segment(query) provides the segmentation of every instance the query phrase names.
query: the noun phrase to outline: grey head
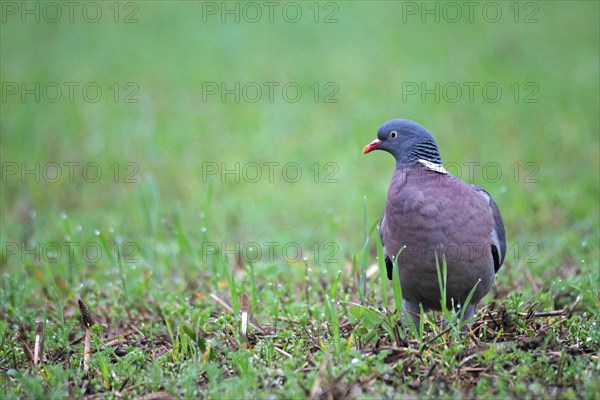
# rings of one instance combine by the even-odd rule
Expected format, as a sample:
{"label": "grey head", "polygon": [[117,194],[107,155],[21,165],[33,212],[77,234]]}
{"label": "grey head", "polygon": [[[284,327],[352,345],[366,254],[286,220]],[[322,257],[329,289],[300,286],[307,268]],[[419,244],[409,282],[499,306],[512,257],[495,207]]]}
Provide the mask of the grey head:
{"label": "grey head", "polygon": [[391,154],[395,157],[397,164],[401,164],[423,160],[440,166],[442,162],[438,147],[432,135],[423,127],[416,122],[404,119],[395,119],[385,122],[378,130],[376,139],[364,148],[363,155],[375,150],[382,150]]}

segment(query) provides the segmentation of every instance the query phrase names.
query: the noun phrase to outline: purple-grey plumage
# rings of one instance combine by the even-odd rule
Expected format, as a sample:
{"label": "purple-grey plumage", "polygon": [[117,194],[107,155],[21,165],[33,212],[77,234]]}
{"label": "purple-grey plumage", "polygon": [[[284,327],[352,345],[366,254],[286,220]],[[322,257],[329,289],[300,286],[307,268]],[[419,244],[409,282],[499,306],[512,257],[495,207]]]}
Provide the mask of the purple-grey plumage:
{"label": "purple-grey plumage", "polygon": [[412,316],[414,323],[419,323],[419,304],[425,309],[439,310],[441,306],[441,297],[436,258],[440,269],[444,258],[447,266],[446,299],[448,307],[464,307],[469,295],[474,288],[473,295],[464,312],[464,320],[472,317],[479,302],[491,288],[496,273],[503,263],[506,250],[505,231],[498,207],[489,194],[479,187],[465,183],[444,170],[438,148],[432,135],[424,128],[414,122],[406,120],[391,120],[382,125],[378,131],[377,139],[365,147],[364,154],[374,150],[385,150],[396,158],[396,167],[389,187],[386,205],[380,224],[380,233],[384,247],[388,277],[392,279],[393,261],[396,257],[402,290],[405,312]]}

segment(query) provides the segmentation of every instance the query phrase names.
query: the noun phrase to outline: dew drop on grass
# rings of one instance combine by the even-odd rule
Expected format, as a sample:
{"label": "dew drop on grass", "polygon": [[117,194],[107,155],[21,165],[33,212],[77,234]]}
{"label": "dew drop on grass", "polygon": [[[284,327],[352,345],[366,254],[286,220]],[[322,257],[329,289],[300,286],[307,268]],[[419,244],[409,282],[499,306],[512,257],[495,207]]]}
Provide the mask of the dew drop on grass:
{"label": "dew drop on grass", "polygon": [[70,241],[71,240],[71,236],[69,235],[65,235],[65,239],[66,241]]}
{"label": "dew drop on grass", "polygon": [[65,212],[61,212],[59,216],[62,221],[63,219],[63,221],[67,219],[67,214]]}
{"label": "dew drop on grass", "polygon": [[583,240],[581,243],[581,245],[582,247],[586,247],[587,245],[587,240]]}
{"label": "dew drop on grass", "polygon": [[97,236],[99,236],[100,235],[100,231],[97,229],[94,230],[94,235]]}
{"label": "dew drop on grass", "polygon": [[77,224],[75,227],[75,231],[77,232],[81,232],[83,228],[82,227],[80,224]]}
{"label": "dew drop on grass", "polygon": [[354,365],[358,364],[359,361],[358,358],[354,358],[351,360],[351,364]]}
{"label": "dew drop on grass", "polygon": [[108,229],[110,233],[114,233],[114,227],[110,226],[112,227],[108,227],[110,228]]}
{"label": "dew drop on grass", "polygon": [[201,233],[202,232],[203,233],[207,231],[207,228],[203,226],[200,228]]}

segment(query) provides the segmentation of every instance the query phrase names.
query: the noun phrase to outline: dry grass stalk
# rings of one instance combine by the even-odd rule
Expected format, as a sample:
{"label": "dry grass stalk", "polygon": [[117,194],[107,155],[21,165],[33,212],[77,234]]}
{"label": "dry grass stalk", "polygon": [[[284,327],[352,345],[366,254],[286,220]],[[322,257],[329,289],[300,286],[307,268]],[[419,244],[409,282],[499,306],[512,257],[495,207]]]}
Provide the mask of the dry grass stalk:
{"label": "dry grass stalk", "polygon": [[19,339],[21,343],[24,354],[30,365],[30,368],[33,363],[33,361],[34,357],[28,342],[28,334],[26,326],[24,324],[20,324],[19,329]]}
{"label": "dry grass stalk", "polygon": [[248,295],[246,294],[242,294],[241,297],[241,328],[242,338],[247,338],[247,332],[249,316],[249,308],[250,310]]}
{"label": "dry grass stalk", "polygon": [[89,309],[81,299],[78,299],[78,303],[82,317],[82,321],[84,325],[85,329],[84,352],[84,361],[83,359],[84,367],[84,374],[88,374],[89,370],[90,347],[91,337],[91,326],[93,325],[93,321],[90,314]]}
{"label": "dry grass stalk", "polygon": [[33,364],[34,366],[38,366],[40,360],[41,346],[41,337],[43,330],[43,324],[42,320],[37,322],[36,330],[36,334],[34,350]]}

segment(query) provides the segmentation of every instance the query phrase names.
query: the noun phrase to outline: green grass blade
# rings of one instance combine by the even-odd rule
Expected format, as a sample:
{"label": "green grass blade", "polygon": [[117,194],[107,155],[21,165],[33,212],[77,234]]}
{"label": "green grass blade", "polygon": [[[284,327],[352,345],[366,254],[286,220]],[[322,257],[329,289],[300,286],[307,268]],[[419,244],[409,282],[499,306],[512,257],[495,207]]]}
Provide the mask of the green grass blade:
{"label": "green grass blade", "polygon": [[[381,286],[381,295],[383,302],[384,307],[387,309],[388,307],[387,284],[388,286],[387,271],[383,249],[382,242],[380,237],[375,240],[377,251],[377,256],[380,275],[379,278]],[[377,233],[379,237],[379,229],[377,230]]]}

